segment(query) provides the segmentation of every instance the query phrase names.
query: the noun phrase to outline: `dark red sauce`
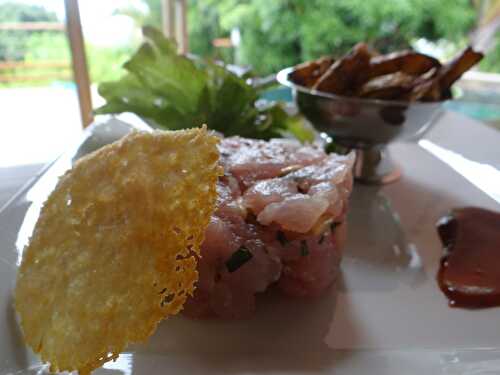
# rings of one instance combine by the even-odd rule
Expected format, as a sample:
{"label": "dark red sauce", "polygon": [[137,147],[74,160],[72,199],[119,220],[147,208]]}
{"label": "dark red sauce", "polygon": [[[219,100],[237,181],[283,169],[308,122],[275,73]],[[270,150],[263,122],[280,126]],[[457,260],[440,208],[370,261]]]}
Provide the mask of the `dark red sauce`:
{"label": "dark red sauce", "polygon": [[438,233],[444,246],[444,252],[437,278],[440,288],[449,300],[449,305],[453,307],[478,308],[500,306],[500,213],[474,207],[453,209],[449,214],[440,219],[437,224]]}

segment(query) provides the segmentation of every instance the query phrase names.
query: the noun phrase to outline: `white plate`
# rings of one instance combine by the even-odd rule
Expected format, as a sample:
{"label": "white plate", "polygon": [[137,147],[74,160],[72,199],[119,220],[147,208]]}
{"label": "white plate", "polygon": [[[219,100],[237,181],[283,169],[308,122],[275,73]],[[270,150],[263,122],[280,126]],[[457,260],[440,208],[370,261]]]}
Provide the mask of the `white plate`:
{"label": "white plate", "polygon": [[[330,373],[351,375],[450,374],[500,374],[500,308],[475,311],[449,308],[435,281],[441,249],[434,225],[437,219],[451,207],[473,205],[500,210],[499,133],[476,122],[448,113],[420,144],[396,144],[391,147],[392,154],[404,170],[403,178],[397,183],[379,188],[355,186],[349,217],[349,237],[342,266],[342,278],[338,290],[319,300],[310,302],[291,300],[278,295],[266,295],[259,299],[257,314],[251,320],[234,322],[214,321],[194,321],[179,317],[163,322],[148,343],[135,346],[117,360],[97,370],[95,374],[223,374],[286,374]],[[70,166],[75,156],[84,154],[125,134],[131,127],[118,120],[107,118],[105,123],[91,127],[83,140],[44,172],[41,177],[24,188],[0,213],[0,374],[45,373],[46,369],[24,345],[15,318],[11,296],[20,255],[36,219],[40,205],[53,188],[59,175]],[[144,126],[136,119],[129,117],[136,127]]]}

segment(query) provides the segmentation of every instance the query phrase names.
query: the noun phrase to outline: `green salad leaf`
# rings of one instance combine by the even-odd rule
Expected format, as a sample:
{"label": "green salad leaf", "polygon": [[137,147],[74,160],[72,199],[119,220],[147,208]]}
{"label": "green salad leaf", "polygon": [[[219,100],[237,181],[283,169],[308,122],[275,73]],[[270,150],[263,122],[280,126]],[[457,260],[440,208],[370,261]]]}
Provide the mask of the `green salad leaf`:
{"label": "green salad leaf", "polygon": [[187,128],[203,124],[228,136],[239,135],[244,137],[264,139],[283,136],[290,134],[303,141],[312,139],[312,132],[303,126],[302,119],[296,116],[290,116],[279,103],[263,104],[259,103],[259,91],[241,78],[213,62],[189,58],[178,54],[175,43],[164,37],[160,30],[150,27],[143,27],[145,41],[130,59],[124,65],[127,74],[117,81],[100,83],[98,90],[100,95],[106,100],[106,104],[96,110],[96,114],[109,114],[125,112],[132,112],[164,129],[176,129]]}

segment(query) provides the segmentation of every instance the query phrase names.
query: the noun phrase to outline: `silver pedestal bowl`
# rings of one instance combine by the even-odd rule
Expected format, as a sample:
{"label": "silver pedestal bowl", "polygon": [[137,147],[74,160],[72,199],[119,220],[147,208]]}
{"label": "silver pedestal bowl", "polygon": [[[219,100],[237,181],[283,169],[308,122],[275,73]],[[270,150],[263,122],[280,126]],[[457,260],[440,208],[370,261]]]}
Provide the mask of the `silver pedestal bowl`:
{"label": "silver pedestal bowl", "polygon": [[279,72],[276,78],[280,84],[290,87],[293,93],[294,99],[299,110],[319,132],[325,133],[332,138],[335,143],[346,149],[356,149],[357,157],[354,171],[356,180],[363,183],[374,184],[382,184],[395,181],[400,177],[401,171],[390,158],[386,149],[386,145],[393,141],[406,141],[418,139],[435,121],[443,111],[443,101],[437,102],[412,102],[344,97],[317,91],[293,83],[288,77],[294,68],[286,68]]}

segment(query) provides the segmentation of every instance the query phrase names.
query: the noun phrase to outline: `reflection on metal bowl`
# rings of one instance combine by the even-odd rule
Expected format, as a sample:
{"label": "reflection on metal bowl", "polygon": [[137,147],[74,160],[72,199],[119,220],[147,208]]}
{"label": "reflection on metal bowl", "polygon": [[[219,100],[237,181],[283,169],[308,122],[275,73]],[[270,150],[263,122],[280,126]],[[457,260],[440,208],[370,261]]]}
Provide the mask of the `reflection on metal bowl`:
{"label": "reflection on metal bowl", "polygon": [[294,68],[286,68],[278,73],[277,79],[280,84],[290,87],[299,110],[312,124],[318,131],[326,133],[333,138],[336,143],[349,149],[354,148],[358,151],[358,157],[356,169],[356,177],[359,182],[380,184],[394,181],[401,175],[389,159],[384,149],[388,143],[396,140],[401,141],[417,140],[423,133],[429,129],[443,111],[443,101],[435,102],[408,102],[392,100],[384,100],[339,96],[310,89],[293,83],[288,77]]}

